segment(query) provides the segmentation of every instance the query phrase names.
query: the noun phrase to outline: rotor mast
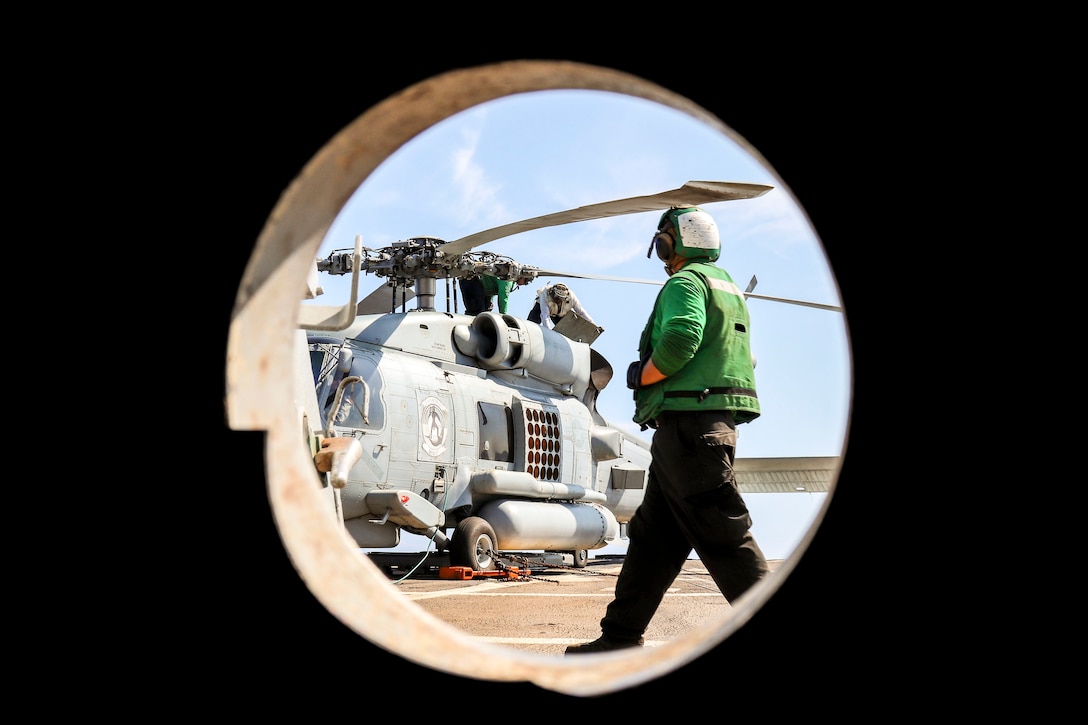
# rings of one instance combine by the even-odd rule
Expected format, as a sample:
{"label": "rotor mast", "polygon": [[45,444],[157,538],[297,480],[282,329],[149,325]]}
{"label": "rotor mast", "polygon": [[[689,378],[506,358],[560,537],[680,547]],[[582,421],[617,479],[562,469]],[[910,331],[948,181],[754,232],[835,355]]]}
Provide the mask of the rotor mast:
{"label": "rotor mast", "polygon": [[434,310],[434,299],[436,295],[436,278],[432,277],[419,277],[415,279],[416,305],[416,309],[425,310]]}

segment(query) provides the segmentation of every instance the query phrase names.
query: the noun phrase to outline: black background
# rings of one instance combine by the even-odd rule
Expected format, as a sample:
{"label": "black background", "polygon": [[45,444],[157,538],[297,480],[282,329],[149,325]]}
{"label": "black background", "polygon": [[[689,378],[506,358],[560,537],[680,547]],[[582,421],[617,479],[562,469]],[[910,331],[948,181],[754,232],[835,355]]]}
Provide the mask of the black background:
{"label": "black background", "polygon": [[[312,706],[315,717],[355,704],[359,717],[388,712],[413,719],[473,710],[506,719],[519,717],[525,705],[539,712],[572,713],[574,703],[609,707],[617,717],[635,716],[643,703],[664,703],[665,718],[690,715],[690,705],[708,705],[723,715],[755,705],[771,713],[802,700],[816,713],[830,706],[844,707],[872,692],[874,674],[898,656],[899,638],[887,581],[895,576],[883,555],[888,533],[882,481],[870,473],[881,461],[865,442],[880,437],[872,401],[866,394],[872,361],[860,336],[868,318],[849,316],[855,387],[847,454],[830,509],[807,553],[773,598],[737,633],[692,664],[633,689],[586,699],[561,695],[527,684],[481,682],[416,666],[367,642],[328,613],[303,584],[279,540],[266,497],[262,433],[229,431],[224,417],[224,377],[228,327],[237,287],[254,244],[281,193],[317,151],[371,105],[419,81],[444,71],[506,60],[545,59],[578,61],[628,71],[685,96],[717,115],[758,149],[797,195],[827,249],[847,311],[874,309],[880,284],[853,261],[881,222],[869,204],[882,141],[872,139],[884,121],[871,111],[857,65],[820,53],[789,63],[757,63],[720,50],[671,52],[645,41],[613,40],[607,50],[588,43],[560,51],[547,43],[505,42],[410,44],[382,53],[337,54],[335,61],[310,51],[303,61],[282,44],[267,52],[252,45],[238,62],[226,64],[182,112],[188,119],[185,148],[197,152],[204,171],[192,182],[190,217],[198,240],[177,253],[209,303],[185,314],[208,314],[216,338],[210,346],[209,382],[194,411],[199,420],[211,421],[211,436],[200,430],[193,442],[193,490],[184,565],[173,600],[185,605],[170,652],[188,655],[203,694],[242,703]],[[199,340],[206,340],[208,326],[201,323]]]}

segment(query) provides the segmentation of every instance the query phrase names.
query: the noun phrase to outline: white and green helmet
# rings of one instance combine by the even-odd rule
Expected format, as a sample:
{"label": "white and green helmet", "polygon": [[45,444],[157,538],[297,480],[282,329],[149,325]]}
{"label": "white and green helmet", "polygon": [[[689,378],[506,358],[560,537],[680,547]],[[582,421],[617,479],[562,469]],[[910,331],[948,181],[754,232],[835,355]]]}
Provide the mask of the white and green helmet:
{"label": "white and green helmet", "polygon": [[[659,231],[670,221],[676,232],[675,247],[674,251],[678,255],[688,259],[696,259],[705,258],[712,262],[717,260],[720,254],[720,240],[718,228],[712,216],[697,207],[672,207],[664,212],[660,219],[658,227]],[[662,249],[657,252],[661,256]]]}

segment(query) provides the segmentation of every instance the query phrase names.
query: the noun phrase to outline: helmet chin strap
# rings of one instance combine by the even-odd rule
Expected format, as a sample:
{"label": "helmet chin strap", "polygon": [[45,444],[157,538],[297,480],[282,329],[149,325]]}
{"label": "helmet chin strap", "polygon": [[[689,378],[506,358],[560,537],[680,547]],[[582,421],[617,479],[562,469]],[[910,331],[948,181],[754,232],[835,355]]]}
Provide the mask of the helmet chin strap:
{"label": "helmet chin strap", "polygon": [[687,261],[684,257],[674,254],[670,260],[665,264],[664,268],[668,276],[670,277],[682,268],[683,264]]}

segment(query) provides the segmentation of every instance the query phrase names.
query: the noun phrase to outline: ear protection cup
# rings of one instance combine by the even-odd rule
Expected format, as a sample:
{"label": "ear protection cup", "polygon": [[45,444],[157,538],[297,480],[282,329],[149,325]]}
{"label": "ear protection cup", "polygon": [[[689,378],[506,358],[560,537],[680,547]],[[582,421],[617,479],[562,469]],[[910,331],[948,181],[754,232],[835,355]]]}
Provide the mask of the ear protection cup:
{"label": "ear protection cup", "polygon": [[671,235],[666,232],[660,232],[654,236],[654,241],[657,255],[661,261],[666,262],[672,258],[674,250],[673,247],[673,239]]}
{"label": "ear protection cup", "polygon": [[653,238],[647,253],[647,258],[650,258],[650,252],[656,248],[657,255],[661,261],[666,262],[672,257],[673,251],[673,243],[671,235],[663,231],[659,231]]}

